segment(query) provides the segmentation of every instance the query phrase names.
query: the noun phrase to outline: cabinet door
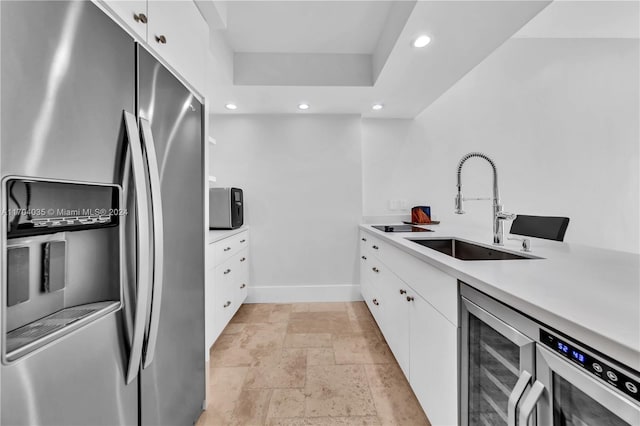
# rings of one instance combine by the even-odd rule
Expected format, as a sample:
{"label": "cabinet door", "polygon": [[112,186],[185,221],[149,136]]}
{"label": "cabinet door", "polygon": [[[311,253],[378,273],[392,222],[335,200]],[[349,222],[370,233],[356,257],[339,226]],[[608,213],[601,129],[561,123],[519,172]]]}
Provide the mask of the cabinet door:
{"label": "cabinet door", "polygon": [[147,9],[147,0],[130,0],[126,1],[118,0],[102,0],[100,3],[104,4],[121,22],[123,24],[137,35],[143,40],[147,41],[147,23],[145,22],[148,18]]}
{"label": "cabinet door", "polygon": [[206,49],[208,49],[209,32],[207,24],[194,3],[190,1],[178,1],[148,0],[148,44],[155,51],[180,75],[194,88],[202,94],[205,94],[205,67]]}
{"label": "cabinet door", "polygon": [[414,295],[409,307],[410,323],[410,373],[409,380],[413,390],[429,419],[433,425],[458,425],[457,391],[458,387],[457,352],[457,327],[450,322],[420,296]]}
{"label": "cabinet door", "polygon": [[408,379],[409,376],[409,336],[410,332],[409,325],[409,302],[407,299],[409,287],[403,282],[390,270],[383,265],[380,269],[379,286],[380,284],[381,302],[384,304],[383,309],[383,323],[381,327],[382,332],[399,365]]}

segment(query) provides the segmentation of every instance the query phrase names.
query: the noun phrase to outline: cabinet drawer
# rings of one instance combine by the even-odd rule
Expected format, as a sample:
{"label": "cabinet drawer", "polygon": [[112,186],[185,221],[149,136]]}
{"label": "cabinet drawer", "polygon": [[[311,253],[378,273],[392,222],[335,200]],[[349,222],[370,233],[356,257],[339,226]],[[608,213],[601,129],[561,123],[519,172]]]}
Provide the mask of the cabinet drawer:
{"label": "cabinet drawer", "polygon": [[240,251],[248,246],[248,232],[245,231],[211,244],[212,248],[210,254],[212,257],[211,261],[212,261],[214,265],[219,265],[236,254]]}
{"label": "cabinet drawer", "polygon": [[221,264],[215,266],[214,275],[214,284],[216,288],[227,285],[231,285],[232,282],[239,280],[242,272],[242,268],[241,265],[245,262],[240,262],[241,256],[245,255],[244,251],[236,254],[234,256]]}

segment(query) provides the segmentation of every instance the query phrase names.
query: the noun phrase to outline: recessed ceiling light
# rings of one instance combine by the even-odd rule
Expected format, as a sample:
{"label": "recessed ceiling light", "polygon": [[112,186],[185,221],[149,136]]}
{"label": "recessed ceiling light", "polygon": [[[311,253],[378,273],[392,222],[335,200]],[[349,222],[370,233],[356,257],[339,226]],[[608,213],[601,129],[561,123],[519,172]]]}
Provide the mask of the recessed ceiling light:
{"label": "recessed ceiling light", "polygon": [[306,103],[301,103],[298,105],[298,109],[302,110],[306,110],[310,108],[310,105]]}
{"label": "recessed ceiling light", "polygon": [[377,103],[372,106],[372,109],[378,111],[376,110],[380,110],[383,109],[384,105],[379,103]]}
{"label": "recessed ceiling light", "polygon": [[225,105],[225,108],[229,110],[235,110],[237,109],[237,105],[233,103],[229,103]]}
{"label": "recessed ceiling light", "polygon": [[430,43],[431,39],[429,36],[425,35],[421,35],[415,39],[413,43],[413,47],[421,48],[426,46]]}

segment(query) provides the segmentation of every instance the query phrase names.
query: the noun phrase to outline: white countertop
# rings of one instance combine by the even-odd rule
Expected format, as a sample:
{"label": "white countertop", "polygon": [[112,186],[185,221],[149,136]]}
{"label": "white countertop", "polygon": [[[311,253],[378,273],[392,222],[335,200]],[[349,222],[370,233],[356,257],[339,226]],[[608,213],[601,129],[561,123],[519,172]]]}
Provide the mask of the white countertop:
{"label": "white countertop", "polygon": [[220,230],[208,230],[208,244],[214,243],[234,235],[248,230],[248,226],[244,225],[236,229]]}
{"label": "white countertop", "polygon": [[[409,241],[407,237],[420,239],[455,237],[491,247],[491,232],[447,227],[440,225],[426,226],[435,231],[427,233],[386,233],[377,230],[368,225],[360,225],[361,229],[367,230],[406,252],[432,265],[477,289],[607,355],[627,366],[640,372],[640,255],[574,244],[531,238],[531,254],[544,259],[492,261],[462,261]],[[505,246],[500,249],[518,253],[522,244],[518,241],[505,241]]]}

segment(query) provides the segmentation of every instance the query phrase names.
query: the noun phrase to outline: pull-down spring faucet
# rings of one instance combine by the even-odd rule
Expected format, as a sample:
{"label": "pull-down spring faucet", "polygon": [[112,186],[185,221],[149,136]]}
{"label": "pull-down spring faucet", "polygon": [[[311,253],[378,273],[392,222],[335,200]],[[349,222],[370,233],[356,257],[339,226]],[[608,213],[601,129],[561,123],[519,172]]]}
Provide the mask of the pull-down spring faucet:
{"label": "pull-down spring faucet", "polygon": [[498,245],[503,245],[504,237],[503,220],[512,220],[516,218],[515,214],[503,212],[503,207],[500,203],[498,184],[497,169],[493,160],[483,153],[477,152],[471,152],[462,157],[457,167],[457,194],[455,200],[455,214],[464,214],[463,207],[463,201],[474,200],[484,200],[489,198],[464,198],[461,191],[462,186],[461,181],[461,173],[463,165],[469,158],[476,157],[485,159],[491,166],[493,170],[493,244]]}

